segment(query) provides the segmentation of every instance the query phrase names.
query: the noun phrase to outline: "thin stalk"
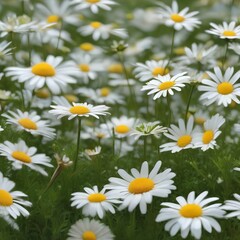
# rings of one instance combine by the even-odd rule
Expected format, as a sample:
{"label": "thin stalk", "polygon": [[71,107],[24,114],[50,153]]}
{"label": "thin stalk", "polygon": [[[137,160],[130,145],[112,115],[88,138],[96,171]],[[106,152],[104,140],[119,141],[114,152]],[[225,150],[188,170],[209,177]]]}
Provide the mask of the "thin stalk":
{"label": "thin stalk", "polygon": [[112,141],[113,139],[112,145],[113,157],[115,157],[115,135],[114,128],[112,128]]}
{"label": "thin stalk", "polygon": [[14,66],[16,63],[16,51],[15,53],[16,47],[14,45],[14,33],[13,30],[10,34],[12,46],[13,46],[12,49],[12,59]]}
{"label": "thin stalk", "polygon": [[170,126],[172,114],[171,107],[171,103],[169,94],[167,94],[167,104],[169,109],[168,122],[168,128]]}
{"label": "thin stalk", "polygon": [[147,150],[146,152],[147,148],[147,136],[144,136],[143,139],[144,143],[143,150],[143,159],[144,157],[143,161],[146,161],[146,154]]}
{"label": "thin stalk", "polygon": [[222,70],[224,70],[224,66],[226,62],[228,49],[229,41],[227,38],[226,43],[226,47],[224,57],[222,61]]}
{"label": "thin stalk", "polygon": [[30,37],[30,31],[27,36],[28,46],[29,62],[29,66],[31,66],[31,50]]}
{"label": "thin stalk", "polygon": [[22,12],[23,16],[25,13],[25,0],[23,0],[21,2]]}
{"label": "thin stalk", "polygon": [[165,71],[167,69],[171,62],[173,55],[173,51],[175,39],[175,34],[176,32],[174,28],[173,30],[172,37],[171,48],[168,62],[165,68]]}
{"label": "thin stalk", "polygon": [[78,131],[77,142],[77,146],[75,158],[74,163],[74,171],[76,170],[78,158],[79,151],[80,145],[81,128],[81,119],[79,116],[78,123]]}
{"label": "thin stalk", "polygon": [[187,117],[190,105],[190,104],[194,90],[195,86],[195,84],[191,86],[190,94],[188,99],[185,115],[185,124],[187,121]]}

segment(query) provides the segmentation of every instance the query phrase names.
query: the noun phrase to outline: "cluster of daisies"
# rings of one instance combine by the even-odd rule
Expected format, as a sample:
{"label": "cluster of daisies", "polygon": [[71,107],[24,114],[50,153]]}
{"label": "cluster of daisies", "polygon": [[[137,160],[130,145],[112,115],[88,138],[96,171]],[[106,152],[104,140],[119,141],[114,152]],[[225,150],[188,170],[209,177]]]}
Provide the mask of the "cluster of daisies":
{"label": "cluster of daisies", "polygon": [[[222,9],[222,15],[215,16],[216,20],[206,27],[204,21],[215,18],[195,11],[190,11],[189,7],[181,8],[176,0],[169,4],[158,2],[150,8],[137,8],[127,15],[125,7],[116,0],[39,0],[37,4],[27,0],[22,0],[10,5],[6,0],[0,8],[3,17],[0,21],[0,125],[1,137],[0,154],[4,167],[0,172],[0,217],[15,229],[20,230],[16,220],[20,216],[29,217],[28,207],[34,207],[34,203],[27,201],[28,195],[20,191],[14,191],[15,183],[10,180],[15,171],[37,172],[47,178],[51,170],[55,167],[44,194],[49,190],[64,168],[71,167],[76,175],[87,169],[77,168],[77,164],[84,159],[95,162],[95,156],[104,154],[105,149],[110,162],[114,159],[122,159],[116,163],[120,178],[110,177],[109,182],[102,187],[95,185],[91,188],[91,179],[87,179],[82,192],[73,192],[69,198],[71,207],[76,208],[84,217],[71,226],[68,235],[68,240],[110,240],[115,238],[114,231],[102,222],[105,216],[125,209],[129,212],[138,211],[145,216],[154,198],[168,198],[172,191],[177,189],[172,179],[177,175],[170,168],[160,171],[162,161],[155,162],[151,172],[148,168],[152,163],[147,154],[153,153],[153,147],[157,144],[157,151],[160,156],[164,151],[173,154],[186,149],[194,149],[204,151],[218,148],[217,140],[227,123],[235,123],[229,142],[234,142],[235,132],[240,132],[240,121],[236,107],[240,102],[240,72],[239,68],[240,46],[240,26],[234,9],[240,10],[233,0],[230,14],[224,15],[230,7],[214,3],[208,14]],[[161,202],[162,207],[156,215],[154,222],[166,222],[164,229],[174,236],[179,232],[183,239],[191,235],[196,239],[201,239],[203,229],[210,233],[214,230],[221,233],[221,227],[216,219],[236,217],[240,219],[240,194],[234,193],[235,200],[227,200],[223,203],[218,203],[219,197],[207,197],[208,191],[200,193],[195,189],[185,197],[181,196],[176,197],[176,203],[168,202]],[[131,168],[131,174],[118,166],[122,164],[129,168],[131,161],[123,162],[129,155],[142,163],[140,169]],[[53,156],[52,150],[59,139],[64,139],[66,146]],[[196,7],[204,7],[207,1],[200,1]],[[5,12],[6,5],[10,9],[15,7],[12,12]],[[72,143],[73,148],[66,150],[68,142]],[[16,15],[20,6],[23,15]],[[199,27],[195,37],[192,33]],[[52,157],[56,159],[57,164],[53,164]],[[88,143],[95,148],[88,149]],[[67,156],[66,152],[71,152],[72,156]],[[237,165],[233,170],[240,171]],[[190,41],[190,47],[184,44]]]}

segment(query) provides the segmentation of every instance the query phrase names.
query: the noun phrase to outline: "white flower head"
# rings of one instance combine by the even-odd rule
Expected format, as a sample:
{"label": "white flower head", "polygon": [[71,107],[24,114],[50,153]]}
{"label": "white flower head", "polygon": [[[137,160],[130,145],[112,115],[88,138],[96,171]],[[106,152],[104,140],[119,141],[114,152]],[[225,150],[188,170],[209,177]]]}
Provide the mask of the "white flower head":
{"label": "white flower head", "polygon": [[223,218],[225,213],[221,208],[221,204],[217,203],[210,205],[208,204],[219,199],[216,197],[206,198],[208,193],[206,190],[196,197],[195,196],[195,192],[189,192],[187,199],[181,196],[177,197],[176,199],[178,203],[165,202],[160,205],[167,207],[161,209],[159,214],[156,219],[157,223],[158,222],[168,221],[165,226],[165,230],[170,232],[170,236],[175,236],[179,230],[181,233],[181,237],[186,239],[190,232],[193,237],[200,240],[202,233],[202,228],[211,233],[214,228],[217,232],[221,232],[221,228],[219,224],[214,218]]}
{"label": "white flower head", "polygon": [[153,196],[166,198],[171,192],[177,188],[173,185],[173,179],[175,177],[175,173],[171,172],[171,169],[167,169],[163,172],[159,172],[162,162],[158,160],[153,168],[149,174],[149,167],[148,162],[144,161],[142,164],[140,172],[134,168],[131,169],[131,174],[133,175],[128,174],[125,170],[121,169],[118,170],[118,174],[122,177],[118,178],[112,177],[109,179],[110,183],[104,187],[107,189],[110,189],[112,194],[120,195],[120,197],[123,201],[120,207],[120,210],[126,208],[131,212],[139,205],[142,214],[146,214],[147,210],[147,204],[151,204]]}

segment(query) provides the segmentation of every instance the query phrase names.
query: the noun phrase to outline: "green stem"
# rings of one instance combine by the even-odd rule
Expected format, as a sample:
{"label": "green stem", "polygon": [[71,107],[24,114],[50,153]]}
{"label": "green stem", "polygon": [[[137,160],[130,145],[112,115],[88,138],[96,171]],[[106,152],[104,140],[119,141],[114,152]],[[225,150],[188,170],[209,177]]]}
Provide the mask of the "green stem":
{"label": "green stem", "polygon": [[112,140],[113,140],[112,144],[113,158],[115,157],[115,135],[114,128],[112,128]]}
{"label": "green stem", "polygon": [[222,70],[224,70],[224,66],[226,62],[228,49],[229,41],[227,38],[226,43],[226,47],[224,56],[222,62]]}
{"label": "green stem", "polygon": [[187,117],[189,109],[192,96],[194,91],[195,85],[192,85],[191,88],[190,93],[187,104],[185,115],[185,124],[187,121]]}
{"label": "green stem", "polygon": [[170,65],[173,55],[173,51],[175,38],[175,34],[176,32],[174,28],[173,30],[172,37],[171,48],[168,62],[165,68],[165,70],[167,70],[169,65]]}
{"label": "green stem", "polygon": [[78,158],[79,151],[80,145],[81,128],[81,119],[79,116],[78,123],[78,131],[77,142],[77,146],[75,158],[74,165],[74,171],[76,170]]}
{"label": "green stem", "polygon": [[167,103],[169,110],[168,123],[168,128],[170,126],[172,114],[171,107],[170,97],[168,93],[167,95]]}
{"label": "green stem", "polygon": [[59,36],[58,37],[56,51],[57,51],[59,47],[60,40],[63,27],[63,23],[64,22],[60,21],[60,25]]}
{"label": "green stem", "polygon": [[143,161],[146,161],[146,156],[147,142],[147,138],[145,135],[143,138],[144,143],[143,150],[143,159],[144,157]]}
{"label": "green stem", "polygon": [[31,66],[31,50],[30,37],[30,31],[27,36],[28,46],[29,60],[29,66]]}
{"label": "green stem", "polygon": [[12,59],[14,66],[16,63],[16,51],[15,53],[16,47],[14,45],[14,34],[13,30],[10,34],[11,38],[11,42],[13,47],[12,48]]}

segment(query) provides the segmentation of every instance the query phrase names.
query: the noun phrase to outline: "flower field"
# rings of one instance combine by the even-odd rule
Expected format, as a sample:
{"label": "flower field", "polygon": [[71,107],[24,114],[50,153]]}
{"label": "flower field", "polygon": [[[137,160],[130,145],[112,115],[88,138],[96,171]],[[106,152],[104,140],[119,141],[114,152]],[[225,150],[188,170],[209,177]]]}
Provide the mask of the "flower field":
{"label": "flower field", "polygon": [[0,240],[37,240],[130,240],[207,239],[238,240],[240,233],[240,119],[239,115],[240,93],[240,0],[153,1],[121,0],[2,0],[0,6],[0,223]]}

